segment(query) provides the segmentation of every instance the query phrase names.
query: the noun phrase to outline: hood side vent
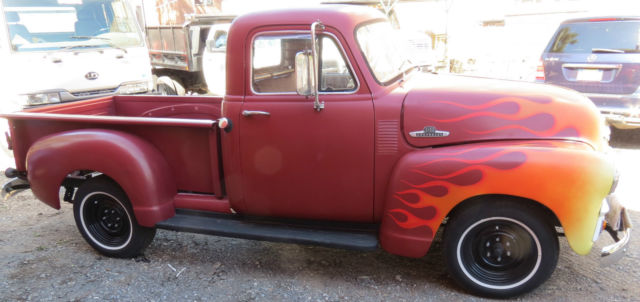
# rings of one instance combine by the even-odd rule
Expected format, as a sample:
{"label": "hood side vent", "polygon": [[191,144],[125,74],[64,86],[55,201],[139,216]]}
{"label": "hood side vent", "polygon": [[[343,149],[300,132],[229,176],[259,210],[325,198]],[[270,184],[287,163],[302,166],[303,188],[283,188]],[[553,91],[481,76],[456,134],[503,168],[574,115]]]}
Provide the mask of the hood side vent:
{"label": "hood side vent", "polygon": [[398,151],[398,136],[400,132],[400,124],[398,120],[379,120],[376,126],[376,150],[377,154],[396,154]]}

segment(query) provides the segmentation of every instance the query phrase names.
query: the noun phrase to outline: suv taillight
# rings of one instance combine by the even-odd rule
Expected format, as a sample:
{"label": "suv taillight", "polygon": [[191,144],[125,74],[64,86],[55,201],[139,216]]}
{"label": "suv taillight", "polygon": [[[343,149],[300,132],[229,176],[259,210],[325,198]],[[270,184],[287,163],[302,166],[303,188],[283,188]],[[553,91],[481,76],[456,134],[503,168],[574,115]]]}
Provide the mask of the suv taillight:
{"label": "suv taillight", "polygon": [[539,63],[536,69],[536,81],[539,82],[543,82],[545,81],[545,77],[543,61],[541,58],[539,61]]}

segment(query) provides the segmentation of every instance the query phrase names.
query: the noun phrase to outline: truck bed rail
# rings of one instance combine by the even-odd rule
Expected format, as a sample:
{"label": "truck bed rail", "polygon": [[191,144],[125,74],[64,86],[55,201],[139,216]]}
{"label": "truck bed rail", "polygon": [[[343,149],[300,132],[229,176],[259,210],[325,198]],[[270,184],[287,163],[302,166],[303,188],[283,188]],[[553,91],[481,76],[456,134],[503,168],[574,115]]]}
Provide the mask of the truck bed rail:
{"label": "truck bed rail", "polygon": [[192,127],[201,128],[211,128],[217,124],[217,120],[205,119],[166,118],[160,117],[138,117],[116,116],[103,116],[89,115],[67,114],[44,113],[22,112],[15,112],[17,113],[0,114],[0,117],[15,120],[27,119],[34,120],[55,121],[78,122],[87,122],[103,124],[120,124],[133,125],[166,126]]}

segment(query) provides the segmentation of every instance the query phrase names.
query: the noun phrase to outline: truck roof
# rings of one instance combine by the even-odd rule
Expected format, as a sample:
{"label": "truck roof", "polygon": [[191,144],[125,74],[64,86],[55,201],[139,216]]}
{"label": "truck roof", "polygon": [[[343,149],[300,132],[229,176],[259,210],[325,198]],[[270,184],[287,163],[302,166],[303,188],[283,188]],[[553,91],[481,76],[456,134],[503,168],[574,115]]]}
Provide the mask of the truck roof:
{"label": "truck roof", "polygon": [[350,5],[325,5],[306,8],[296,8],[271,10],[249,13],[236,18],[234,26],[244,28],[254,28],[262,26],[277,25],[308,25],[319,20],[326,24],[336,27],[354,25],[372,19],[384,19],[385,17],[382,13],[377,10],[372,8]]}

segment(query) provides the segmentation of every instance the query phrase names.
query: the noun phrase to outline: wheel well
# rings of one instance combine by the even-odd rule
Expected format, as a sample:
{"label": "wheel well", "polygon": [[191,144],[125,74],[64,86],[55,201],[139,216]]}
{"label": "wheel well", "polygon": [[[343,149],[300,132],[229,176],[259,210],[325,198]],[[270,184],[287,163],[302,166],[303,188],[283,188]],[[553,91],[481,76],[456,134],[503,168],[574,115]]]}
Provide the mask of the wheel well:
{"label": "wheel well", "polygon": [[77,170],[67,174],[67,175],[61,184],[60,187],[65,189],[63,200],[67,202],[72,203],[78,188],[83,183],[93,178],[100,177],[105,178],[114,183],[118,185],[114,179],[103,173],[98,171],[88,170]]}
{"label": "wheel well", "polygon": [[560,226],[562,225],[554,212],[544,205],[534,200],[522,197],[508,195],[496,194],[487,194],[471,197],[461,202],[457,205],[447,214],[445,219],[447,220],[451,217],[453,217],[461,210],[479,203],[484,202],[488,199],[498,199],[510,202],[523,204],[537,211],[544,216],[548,224],[553,227]]}

